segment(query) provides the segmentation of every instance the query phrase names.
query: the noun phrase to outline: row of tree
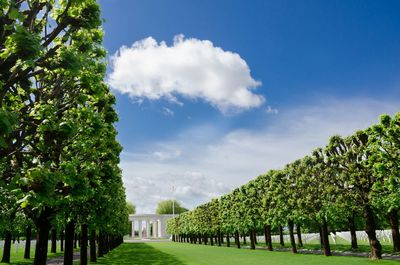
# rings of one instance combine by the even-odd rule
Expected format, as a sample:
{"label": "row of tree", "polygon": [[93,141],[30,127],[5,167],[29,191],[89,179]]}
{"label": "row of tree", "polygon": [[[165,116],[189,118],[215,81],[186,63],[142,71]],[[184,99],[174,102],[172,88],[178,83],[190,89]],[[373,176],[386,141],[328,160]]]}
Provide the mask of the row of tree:
{"label": "row of tree", "polygon": [[400,252],[399,216],[400,200],[400,112],[393,116],[381,115],[379,123],[345,138],[338,136],[331,137],[328,144],[323,148],[318,148],[308,155],[287,165],[282,170],[272,170],[225,195],[204,204],[169,221],[168,229],[179,241],[198,242],[208,242],[207,238],[216,239],[219,243],[224,233],[229,244],[229,237],[234,236],[239,247],[239,235],[250,235],[251,248],[255,248],[256,234],[263,232],[268,249],[272,250],[271,234],[274,230],[280,232],[282,245],[282,227],[287,227],[289,231],[292,251],[297,252],[293,227],[297,226],[298,242],[301,246],[301,228],[311,231],[319,231],[321,236],[321,245],[326,255],[330,256],[329,233],[339,230],[350,230],[352,248],[358,248],[356,230],[362,226],[367,234],[371,251],[371,258],[380,259],[382,255],[382,247],[375,232],[379,228],[391,227],[394,251]]}
{"label": "row of tree", "polygon": [[48,242],[50,231],[54,242],[57,237],[65,241],[64,264],[72,264],[74,234],[79,234],[81,239],[81,264],[87,264],[88,233],[93,251],[97,240],[99,244],[99,255],[122,242],[122,237],[128,230],[127,210],[124,190],[118,165],[121,146],[116,140],[117,132],[113,125],[118,119],[114,109],[115,99],[104,82],[106,53],[102,46],[103,32],[101,26],[100,8],[96,0],[0,0],[0,230],[5,242],[2,262],[10,262],[10,247],[12,237],[24,236],[28,243],[25,257],[29,258],[30,239],[36,234],[35,265],[46,265]]}

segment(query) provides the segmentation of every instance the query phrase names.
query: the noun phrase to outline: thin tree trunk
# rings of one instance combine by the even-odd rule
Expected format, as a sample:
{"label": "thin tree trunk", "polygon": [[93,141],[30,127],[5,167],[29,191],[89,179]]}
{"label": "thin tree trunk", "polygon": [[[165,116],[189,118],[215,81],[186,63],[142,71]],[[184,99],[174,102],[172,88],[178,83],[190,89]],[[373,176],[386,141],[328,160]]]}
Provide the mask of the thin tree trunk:
{"label": "thin tree trunk", "polygon": [[396,252],[400,252],[400,240],[399,227],[398,210],[396,209],[394,209],[389,212],[389,220],[391,227],[392,233],[393,247],[393,251]]}
{"label": "thin tree trunk", "polygon": [[237,248],[241,248],[240,243],[240,239],[239,232],[237,231],[235,231],[235,236]]}
{"label": "thin tree trunk", "polygon": [[228,232],[226,235],[227,248],[228,247],[230,247],[230,236]]}
{"label": "thin tree trunk", "polygon": [[78,236],[75,232],[74,234],[74,241],[73,245],[74,249],[77,249],[78,247]]}
{"label": "thin tree trunk", "polygon": [[367,204],[364,209],[365,229],[366,233],[367,233],[371,250],[371,256],[370,254],[371,259],[381,259],[382,257],[382,247],[379,241],[376,236],[376,226],[375,221],[371,207]]}
{"label": "thin tree trunk", "polygon": [[249,234],[250,236],[250,247],[251,249],[255,249],[255,242],[254,231],[252,230],[251,229]]}
{"label": "thin tree trunk", "polygon": [[4,234],[5,234],[4,243],[3,254],[1,262],[4,263],[10,263],[11,244],[12,238],[11,232],[7,230]]}
{"label": "thin tree trunk", "polygon": [[96,257],[96,232],[95,230],[91,230],[90,237],[90,262],[97,262]]}
{"label": "thin tree trunk", "polygon": [[64,231],[62,230],[60,234],[60,251],[63,252],[64,250]]}
{"label": "thin tree trunk", "polygon": [[243,244],[246,245],[246,235],[244,233],[243,238]]}
{"label": "thin tree trunk", "polygon": [[256,246],[258,244],[257,239],[257,234],[255,229],[251,231],[253,231],[254,242]]}
{"label": "thin tree trunk", "polygon": [[64,260],[64,265],[72,265],[73,263],[73,250],[74,238],[75,222],[73,221],[69,221],[66,226],[65,231],[65,241]]}
{"label": "thin tree trunk", "polygon": [[271,234],[271,226],[269,225],[264,225],[264,232],[265,240],[267,248],[269,251],[273,251],[272,241]]}
{"label": "thin tree trunk", "polygon": [[212,247],[214,244],[213,236],[210,236],[210,243]]}
{"label": "thin tree trunk", "polygon": [[34,262],[33,264],[36,265],[46,265],[47,260],[48,244],[49,235],[50,229],[51,228],[50,221],[48,218],[48,213],[45,209],[39,217],[37,221],[37,231],[38,235],[36,243]]}
{"label": "thin tree trunk", "polygon": [[293,253],[297,253],[297,251],[294,235],[294,231],[293,233],[294,227],[294,223],[290,218],[288,221],[288,225],[290,237],[290,242],[292,247],[292,251]]}
{"label": "thin tree trunk", "polygon": [[298,223],[296,226],[298,241],[298,245],[299,247],[303,247],[302,237],[301,232],[301,227]]}
{"label": "thin tree trunk", "polygon": [[30,259],[31,242],[31,238],[32,230],[31,226],[28,226],[26,229],[26,239],[24,255],[24,259]]}
{"label": "thin tree trunk", "polygon": [[222,231],[218,230],[218,246],[221,246],[221,232]]}
{"label": "thin tree trunk", "polygon": [[87,257],[87,253],[88,235],[88,228],[87,224],[82,224],[81,227],[81,235],[80,254],[80,265],[87,265],[88,261]]}
{"label": "thin tree trunk", "polygon": [[283,229],[283,227],[281,226],[279,226],[279,232],[280,240],[280,244],[283,248],[284,244]]}
{"label": "thin tree trunk", "polygon": [[322,227],[323,243],[323,247],[325,256],[331,256],[331,251],[330,247],[329,238],[328,225],[325,219],[324,217]]}
{"label": "thin tree trunk", "polygon": [[320,249],[323,249],[324,248],[323,239],[323,234],[321,226],[319,226],[319,233],[320,245]]}
{"label": "thin tree trunk", "polygon": [[358,249],[358,246],[356,232],[356,228],[354,218],[354,214],[353,212],[353,216],[348,218],[348,224],[351,236],[351,249],[356,250],[354,249]]}
{"label": "thin tree trunk", "polygon": [[[99,239],[98,248],[98,257],[103,257],[105,253],[104,254],[105,244],[105,237],[102,231],[99,232],[99,236],[98,241]],[[177,234],[176,239],[178,243],[179,241],[179,237]]]}
{"label": "thin tree trunk", "polygon": [[55,229],[53,228],[51,231],[51,253],[56,253],[57,239],[57,234]]}

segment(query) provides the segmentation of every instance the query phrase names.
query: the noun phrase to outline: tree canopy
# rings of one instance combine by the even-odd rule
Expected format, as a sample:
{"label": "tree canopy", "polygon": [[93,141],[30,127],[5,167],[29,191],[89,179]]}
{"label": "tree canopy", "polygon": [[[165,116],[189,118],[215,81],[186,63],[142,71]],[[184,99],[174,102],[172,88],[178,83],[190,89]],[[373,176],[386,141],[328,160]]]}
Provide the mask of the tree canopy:
{"label": "tree canopy", "polygon": [[[2,261],[9,262],[11,236],[19,236],[26,231],[20,227],[27,225],[26,238],[32,229],[37,235],[34,265],[46,265],[49,233],[65,234],[65,255],[64,264],[72,264],[72,251],[71,244],[74,234],[79,231],[84,243],[89,229],[94,239],[98,234],[101,252],[118,244],[128,228],[126,200],[119,167],[119,155],[122,149],[116,138],[117,133],[114,124],[118,119],[114,106],[115,98],[104,81],[106,53],[102,45],[103,32],[100,8],[96,0],[65,0],[55,1],[31,0],[12,1],[2,0],[0,4],[0,203],[0,229],[6,240]],[[81,264],[87,264],[86,255],[82,254]],[[20,226],[10,225],[18,218]],[[84,254],[86,245],[80,246]]]}
{"label": "tree canopy", "polygon": [[251,248],[254,248],[256,233],[263,231],[268,248],[272,251],[271,229],[278,229],[282,234],[282,227],[287,225],[293,253],[297,253],[294,232],[295,226],[298,234],[298,244],[301,244],[300,227],[320,233],[321,245],[326,255],[331,255],[329,241],[330,231],[350,230],[352,248],[358,248],[355,229],[363,227],[368,237],[372,258],[379,260],[382,256],[382,248],[376,233],[377,229],[391,227],[393,247],[395,252],[400,250],[399,218],[400,148],[400,112],[393,116],[381,115],[379,123],[364,130],[358,131],[348,137],[332,136],[325,147],[318,148],[310,154],[287,165],[281,170],[271,170],[229,193],[198,206],[190,212],[186,212],[168,222],[168,230],[177,240],[187,242],[199,241],[207,244],[209,237],[211,244],[214,237],[221,239],[220,233],[226,234],[228,241],[230,235],[234,234],[239,248],[238,235],[250,235]]}
{"label": "tree canopy", "polygon": [[180,202],[179,202],[176,200],[163,200],[165,201],[160,201],[157,206],[156,211],[157,214],[173,214],[173,212],[176,214],[180,214],[189,210],[181,206]]}

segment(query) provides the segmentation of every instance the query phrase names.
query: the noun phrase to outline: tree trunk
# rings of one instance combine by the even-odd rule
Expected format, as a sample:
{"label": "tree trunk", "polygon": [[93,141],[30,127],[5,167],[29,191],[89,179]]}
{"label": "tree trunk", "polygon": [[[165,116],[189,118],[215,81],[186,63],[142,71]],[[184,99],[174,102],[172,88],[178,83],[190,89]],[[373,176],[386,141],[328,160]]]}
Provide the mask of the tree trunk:
{"label": "tree trunk", "polygon": [[110,237],[107,233],[105,236],[105,250],[104,254],[107,254],[110,250]]}
{"label": "tree trunk", "polygon": [[[98,241],[99,239],[98,248],[98,257],[102,257],[104,256],[105,242],[105,237],[102,231],[101,232],[100,230],[99,235]],[[177,234],[176,239],[178,243],[179,241],[179,237]]]}
{"label": "tree trunk", "polygon": [[24,255],[24,259],[30,259],[31,242],[31,238],[32,230],[31,226],[28,226],[26,229],[26,241]]}
{"label": "tree trunk", "polygon": [[246,245],[246,235],[244,233],[243,238],[243,244]]}
{"label": "tree trunk", "polygon": [[230,247],[230,236],[228,232],[226,235],[227,248],[228,247]]}
{"label": "tree trunk", "polygon": [[240,243],[240,238],[239,233],[237,230],[235,233],[235,236],[237,248],[241,248]]}
{"label": "tree trunk", "polygon": [[325,256],[331,256],[331,251],[330,247],[329,238],[328,225],[325,219],[324,217],[322,227],[323,243],[323,247]]}
{"label": "tree trunk", "polygon": [[288,225],[290,237],[290,242],[292,247],[292,251],[293,253],[297,253],[297,250],[295,241],[294,232],[293,233],[294,227],[294,223],[290,218],[288,221]]}
{"label": "tree trunk", "polygon": [[7,231],[4,232],[5,235],[4,242],[5,240],[4,245],[3,254],[1,262],[4,263],[10,263],[11,244],[12,238],[11,232],[7,230]]}
{"label": "tree trunk", "polygon": [[51,232],[51,253],[56,253],[57,239],[57,234],[55,229],[52,229]]}
{"label": "tree trunk", "polygon": [[73,221],[69,221],[66,226],[65,231],[65,241],[64,260],[64,265],[72,265],[73,263],[73,250],[74,238],[75,222]]}
{"label": "tree trunk", "polygon": [[250,247],[251,249],[255,249],[255,236],[254,236],[255,234],[253,230],[250,230],[249,237],[250,235]]}
{"label": "tree trunk", "polygon": [[74,249],[77,249],[78,247],[78,236],[75,232],[74,234],[74,241],[73,245]]}
{"label": "tree trunk", "polygon": [[37,221],[37,231],[38,235],[36,243],[34,262],[33,265],[46,265],[47,260],[48,244],[50,228],[51,228],[50,221],[48,218],[48,214],[46,210],[44,210],[40,215]]}
{"label": "tree trunk", "polygon": [[212,247],[214,244],[213,236],[210,236],[210,243]]}
{"label": "tree trunk", "polygon": [[264,225],[264,232],[265,240],[267,248],[269,251],[273,251],[272,241],[271,234],[271,226],[269,225]]}
{"label": "tree trunk", "polygon": [[301,227],[298,223],[296,226],[298,241],[298,245],[299,247],[303,247],[302,238],[301,231]]}
{"label": "tree trunk", "polygon": [[64,250],[64,231],[61,231],[60,236],[60,251],[63,252]]}
{"label": "tree trunk", "polygon": [[348,224],[351,236],[351,249],[356,250],[354,249],[358,249],[358,246],[356,232],[356,228],[354,218],[354,213],[353,216],[348,218]]}
{"label": "tree trunk", "polygon": [[389,220],[391,227],[392,233],[393,247],[393,251],[396,252],[400,252],[400,240],[399,227],[398,210],[396,209],[394,209],[389,212]]}
{"label": "tree trunk", "polygon": [[81,227],[81,235],[80,254],[80,265],[87,265],[88,261],[87,257],[87,253],[88,235],[88,228],[87,224],[82,224]]}
{"label": "tree trunk", "polygon": [[90,237],[90,262],[97,262],[96,257],[96,232],[95,230],[91,230]]}
{"label": "tree trunk", "polygon": [[283,248],[284,244],[283,229],[283,227],[281,226],[279,226],[279,232],[280,240],[280,244]]}
{"label": "tree trunk", "polygon": [[218,246],[221,246],[221,233],[218,229]]}
{"label": "tree trunk", "polygon": [[252,230],[253,232],[253,236],[255,245],[259,244],[258,243],[257,240],[257,235],[256,230]]}
{"label": "tree trunk", "polygon": [[371,259],[381,259],[382,257],[382,247],[379,241],[376,236],[376,226],[375,221],[371,207],[367,204],[364,208],[365,229],[366,233],[367,233],[371,250],[371,254],[370,255]]}
{"label": "tree trunk", "polygon": [[321,226],[319,226],[319,233],[320,245],[320,249],[323,249],[324,248],[323,239],[323,234]]}

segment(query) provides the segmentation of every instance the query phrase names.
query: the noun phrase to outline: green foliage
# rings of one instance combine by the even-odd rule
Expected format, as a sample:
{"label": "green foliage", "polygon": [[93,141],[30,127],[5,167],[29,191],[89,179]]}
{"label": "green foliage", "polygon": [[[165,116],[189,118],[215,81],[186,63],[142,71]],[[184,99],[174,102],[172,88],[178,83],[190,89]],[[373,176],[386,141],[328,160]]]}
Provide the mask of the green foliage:
{"label": "green foliage", "polygon": [[174,200],[165,200],[160,202],[159,202],[156,209],[156,213],[159,214],[172,214],[173,212],[176,214],[180,214],[189,210],[185,208],[181,206],[181,205],[178,201]]}
{"label": "green foliage", "polygon": [[136,207],[133,203],[129,202],[127,202],[127,207],[129,215],[130,214],[135,214],[136,212]]}
{"label": "green foliage", "polygon": [[168,223],[170,233],[183,236],[214,235],[219,231],[231,234],[238,232],[242,234],[248,234],[250,230],[262,231],[264,225],[268,225],[274,228],[287,225],[289,220],[300,225],[304,230],[315,231],[324,224],[328,224],[331,230],[348,230],[350,225],[354,223],[359,230],[363,224],[371,240],[374,238],[374,231],[379,228],[388,228],[387,213],[398,215],[400,208],[400,112],[393,117],[386,115],[381,116],[380,123],[362,131],[358,131],[348,137],[332,136],[326,148],[317,148],[312,154],[288,164],[282,170],[272,170],[225,195],[197,207],[193,210],[181,215]]}
{"label": "green foliage", "polygon": [[63,230],[67,222],[74,220],[78,225],[87,224],[92,229],[113,236],[124,235],[128,229],[128,210],[119,166],[119,155],[122,149],[116,138],[117,133],[113,123],[118,119],[114,106],[115,99],[104,82],[106,53],[102,45],[103,32],[101,26],[100,8],[96,0],[69,1],[71,0],[6,1],[0,0],[0,20],[2,21],[0,39],[0,224],[0,230],[10,230],[11,226],[19,235],[25,231],[21,228],[28,224],[43,228],[43,220],[47,220],[59,231]]}

